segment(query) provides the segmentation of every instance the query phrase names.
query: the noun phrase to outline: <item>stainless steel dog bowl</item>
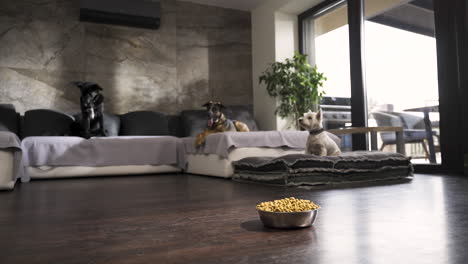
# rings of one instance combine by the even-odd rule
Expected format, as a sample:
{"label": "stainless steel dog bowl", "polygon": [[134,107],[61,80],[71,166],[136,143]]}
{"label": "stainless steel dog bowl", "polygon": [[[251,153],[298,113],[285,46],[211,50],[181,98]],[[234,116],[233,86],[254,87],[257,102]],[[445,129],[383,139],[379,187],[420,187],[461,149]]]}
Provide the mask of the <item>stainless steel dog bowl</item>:
{"label": "stainless steel dog bowl", "polygon": [[318,209],[314,210],[305,211],[299,212],[273,212],[265,211],[257,209],[261,220],[266,227],[279,228],[300,228],[307,227],[311,226],[314,222],[316,218],[318,213]]}

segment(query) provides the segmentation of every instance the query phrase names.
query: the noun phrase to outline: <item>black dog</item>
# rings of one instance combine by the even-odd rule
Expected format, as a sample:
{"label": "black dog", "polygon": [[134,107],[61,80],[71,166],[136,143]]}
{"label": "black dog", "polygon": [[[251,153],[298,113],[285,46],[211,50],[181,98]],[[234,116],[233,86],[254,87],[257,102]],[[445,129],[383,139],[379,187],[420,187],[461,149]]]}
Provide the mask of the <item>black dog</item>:
{"label": "black dog", "polygon": [[81,91],[80,103],[81,109],[81,119],[79,123],[79,135],[85,138],[89,138],[95,136],[106,136],[106,132],[104,128],[103,116],[104,106],[104,96],[100,92],[103,90],[98,84],[89,82],[73,82]]}

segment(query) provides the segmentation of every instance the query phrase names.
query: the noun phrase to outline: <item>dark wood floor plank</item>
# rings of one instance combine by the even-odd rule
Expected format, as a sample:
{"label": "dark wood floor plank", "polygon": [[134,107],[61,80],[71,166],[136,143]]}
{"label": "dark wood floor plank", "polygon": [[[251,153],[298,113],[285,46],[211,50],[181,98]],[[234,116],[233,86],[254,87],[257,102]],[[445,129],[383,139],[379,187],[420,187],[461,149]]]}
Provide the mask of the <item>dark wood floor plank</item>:
{"label": "dark wood floor plank", "polygon": [[[417,175],[412,182],[337,189],[314,189],[286,188],[234,182],[229,180],[187,175],[158,175],[152,176],[49,180],[36,181],[19,185],[15,191],[0,193],[0,263],[249,263],[463,263],[468,257],[465,247],[468,240],[468,181],[462,177]],[[255,208],[256,203],[291,196],[313,200],[322,206],[316,222],[312,228],[293,230],[277,230],[264,228],[258,218]]]}

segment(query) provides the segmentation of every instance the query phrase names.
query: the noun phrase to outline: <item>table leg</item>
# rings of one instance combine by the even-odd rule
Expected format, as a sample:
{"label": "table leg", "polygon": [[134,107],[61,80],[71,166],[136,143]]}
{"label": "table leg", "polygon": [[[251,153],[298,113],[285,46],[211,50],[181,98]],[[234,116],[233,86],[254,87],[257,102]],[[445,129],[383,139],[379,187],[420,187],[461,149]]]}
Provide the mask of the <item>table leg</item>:
{"label": "table leg", "polygon": [[372,131],[370,132],[371,136],[371,149],[372,151],[376,151],[378,150],[377,141],[378,141],[377,136],[377,132]]}
{"label": "table leg", "polygon": [[406,153],[404,141],[404,136],[403,131],[397,131],[396,134],[396,145],[397,153],[399,153],[405,155],[406,155]]}
{"label": "table leg", "polygon": [[428,111],[424,111],[424,120],[426,133],[426,137],[428,142],[429,148],[429,157],[430,163],[436,163],[435,149],[434,144],[433,138],[432,127],[431,122],[429,117],[429,113]]}

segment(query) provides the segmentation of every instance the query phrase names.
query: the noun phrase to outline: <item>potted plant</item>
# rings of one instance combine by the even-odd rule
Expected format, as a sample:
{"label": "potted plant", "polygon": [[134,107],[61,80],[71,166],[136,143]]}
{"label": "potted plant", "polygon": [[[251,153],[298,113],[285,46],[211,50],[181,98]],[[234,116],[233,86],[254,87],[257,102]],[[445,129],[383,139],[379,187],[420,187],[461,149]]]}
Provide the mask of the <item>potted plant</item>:
{"label": "potted plant", "polygon": [[265,83],[268,94],[271,96],[279,99],[279,104],[274,113],[282,118],[292,118],[296,129],[300,129],[298,118],[310,110],[318,110],[318,106],[321,98],[325,93],[322,89],[323,83],[326,79],[323,73],[318,72],[317,67],[308,64],[306,55],[295,52],[294,57],[283,62],[273,62],[259,78],[259,83]]}

